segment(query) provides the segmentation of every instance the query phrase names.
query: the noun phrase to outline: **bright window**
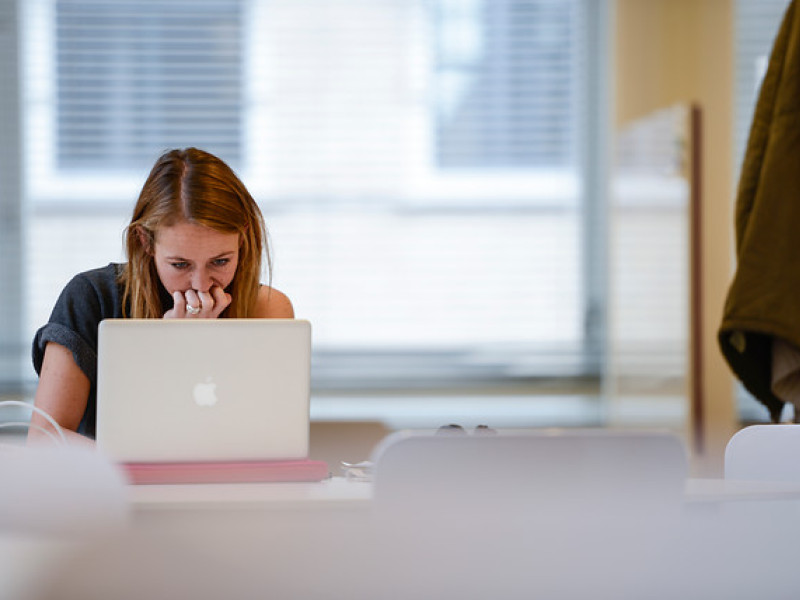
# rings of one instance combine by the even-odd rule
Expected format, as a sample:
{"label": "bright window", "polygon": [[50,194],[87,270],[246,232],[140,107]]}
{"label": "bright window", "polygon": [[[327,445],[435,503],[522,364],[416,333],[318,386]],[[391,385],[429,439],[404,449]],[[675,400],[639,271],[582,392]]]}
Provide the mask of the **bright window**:
{"label": "bright window", "polygon": [[589,315],[603,314],[586,282],[591,228],[585,175],[597,153],[589,116],[601,93],[591,75],[604,67],[605,55],[591,44],[601,23],[589,14],[603,4],[588,0],[184,0],[157,1],[27,0],[22,9],[25,203],[28,209],[26,292],[32,308],[26,321],[29,334],[45,321],[61,287],[75,272],[121,259],[121,231],[151,163],[167,147],[198,145],[218,154],[236,169],[261,206],[271,233],[275,267],[273,284],[293,298],[297,315],[314,323],[316,385],[410,385],[478,381],[521,381],[540,376],[598,375],[589,354]]}

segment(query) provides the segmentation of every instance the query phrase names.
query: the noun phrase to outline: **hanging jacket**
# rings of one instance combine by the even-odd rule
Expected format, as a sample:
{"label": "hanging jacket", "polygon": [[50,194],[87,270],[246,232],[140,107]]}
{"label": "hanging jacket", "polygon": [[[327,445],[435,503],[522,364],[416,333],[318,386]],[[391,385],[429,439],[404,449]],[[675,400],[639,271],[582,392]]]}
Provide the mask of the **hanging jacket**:
{"label": "hanging jacket", "polygon": [[752,394],[767,407],[773,421],[779,420],[784,401],[775,394],[772,387],[773,347],[778,340],[780,347],[800,349],[800,11],[793,0],[786,11],[772,50],[756,104],[737,191],[735,211],[736,254],[737,264],[725,303],[718,339],[723,354],[732,370]]}

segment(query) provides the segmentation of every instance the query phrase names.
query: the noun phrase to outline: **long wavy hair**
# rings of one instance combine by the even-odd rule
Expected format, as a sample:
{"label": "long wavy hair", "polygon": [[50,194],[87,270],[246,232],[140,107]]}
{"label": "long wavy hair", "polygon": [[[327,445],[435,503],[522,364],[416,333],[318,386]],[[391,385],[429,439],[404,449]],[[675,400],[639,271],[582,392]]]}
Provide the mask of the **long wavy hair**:
{"label": "long wavy hair", "polygon": [[259,207],[232,169],[216,156],[196,148],[166,151],[155,163],[141,191],[130,222],[124,233],[127,261],[120,276],[123,287],[123,303],[126,318],[161,318],[168,307],[162,306],[159,291],[159,280],[154,261],[153,250],[159,228],[171,226],[183,221],[211,228],[224,233],[238,233],[240,238],[238,265],[233,279],[227,290],[232,296],[232,301],[221,316],[233,318],[243,318],[253,315],[262,273],[262,259],[266,259],[267,275],[271,280],[271,268],[266,227]]}

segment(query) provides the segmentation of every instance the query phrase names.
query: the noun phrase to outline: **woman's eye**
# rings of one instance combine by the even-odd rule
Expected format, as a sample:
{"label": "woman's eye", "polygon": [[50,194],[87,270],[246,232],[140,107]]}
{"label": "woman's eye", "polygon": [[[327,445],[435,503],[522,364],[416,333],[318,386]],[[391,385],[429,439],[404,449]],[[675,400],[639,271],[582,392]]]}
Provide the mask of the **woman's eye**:
{"label": "woman's eye", "polygon": [[171,265],[172,267],[181,270],[186,269],[188,266],[188,262],[182,261],[175,261],[177,262],[172,262]]}
{"label": "woman's eye", "polygon": [[217,267],[222,267],[226,265],[230,262],[230,259],[226,258],[219,258],[221,259],[216,259],[213,261],[213,265]]}

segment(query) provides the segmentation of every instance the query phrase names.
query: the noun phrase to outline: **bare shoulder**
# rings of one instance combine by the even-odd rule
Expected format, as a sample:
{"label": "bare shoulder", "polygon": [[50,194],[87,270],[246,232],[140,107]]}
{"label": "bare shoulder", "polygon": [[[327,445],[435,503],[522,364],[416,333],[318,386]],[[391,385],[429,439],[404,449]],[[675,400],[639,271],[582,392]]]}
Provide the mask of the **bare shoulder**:
{"label": "bare shoulder", "polygon": [[285,294],[274,288],[265,285],[260,287],[254,317],[259,318],[294,318],[294,310],[291,301]]}

